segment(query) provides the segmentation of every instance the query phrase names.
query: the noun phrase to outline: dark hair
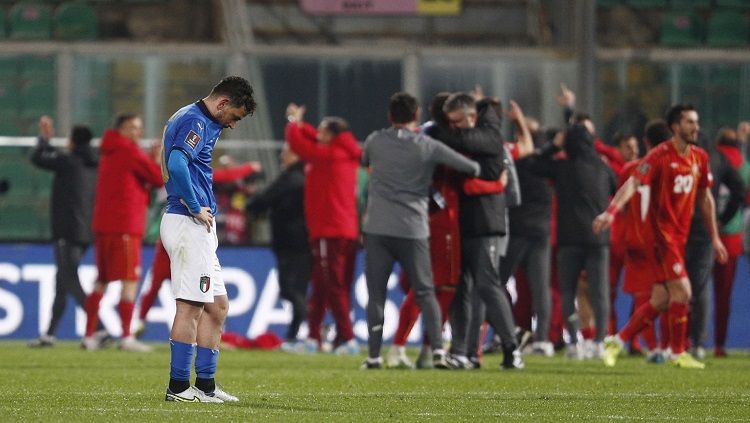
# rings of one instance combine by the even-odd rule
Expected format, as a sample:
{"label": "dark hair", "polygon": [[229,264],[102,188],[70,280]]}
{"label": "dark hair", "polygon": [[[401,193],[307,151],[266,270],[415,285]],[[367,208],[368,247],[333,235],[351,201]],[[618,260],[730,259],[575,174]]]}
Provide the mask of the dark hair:
{"label": "dark hair", "polygon": [[644,130],[644,135],[648,143],[653,147],[663,142],[668,140],[672,137],[672,133],[669,127],[663,119],[654,119],[647,123]]}
{"label": "dark hair", "polygon": [[116,129],[120,129],[129,121],[138,117],[138,115],[137,114],[129,113],[122,113],[124,114],[117,115],[114,122],[114,128]]}
{"label": "dark hair", "polygon": [[592,120],[590,114],[583,112],[578,112],[573,115],[572,119],[573,123],[578,124],[582,123],[587,120],[590,121]]}
{"label": "dark hair", "polygon": [[397,92],[390,97],[389,106],[389,112],[391,121],[396,124],[402,124],[409,123],[415,120],[416,114],[419,108],[419,102],[415,97],[405,92]]}
{"label": "dark hair", "polygon": [[254,91],[249,82],[244,78],[237,76],[227,76],[221,80],[218,84],[214,86],[209,95],[211,97],[215,97],[221,95],[228,97],[231,105],[238,108],[244,107],[249,116],[253,114],[257,105],[253,97]]}
{"label": "dark hair", "polygon": [[344,132],[349,131],[349,126],[346,120],[342,118],[338,117],[324,117],[321,122],[321,125],[333,134],[334,137]]}
{"label": "dark hair", "polygon": [[93,135],[89,127],[82,125],[75,125],[71,132],[71,139],[74,145],[79,146],[83,146],[88,145],[93,137]]}
{"label": "dark hair", "polygon": [[669,108],[666,114],[666,118],[667,126],[671,129],[672,124],[679,123],[682,118],[683,112],[688,111],[698,111],[693,105],[689,104],[677,104]]}
{"label": "dark hair", "polygon": [[633,134],[629,132],[619,132],[614,135],[614,143],[617,147],[631,138],[635,138]]}
{"label": "dark hair", "polygon": [[431,119],[437,123],[442,124],[447,123],[447,120],[443,111],[443,107],[445,103],[451,94],[448,92],[441,92],[437,94],[433,98],[430,104],[430,110]]}
{"label": "dark hair", "polygon": [[476,104],[478,111],[487,108],[491,107],[498,116],[501,117],[503,116],[503,108],[502,103],[499,98],[495,97],[485,97],[480,100]]}
{"label": "dark hair", "polygon": [[443,107],[443,110],[445,114],[461,109],[461,110],[472,109],[476,110],[476,101],[473,96],[467,93],[463,92],[459,92],[451,95],[446,101]]}

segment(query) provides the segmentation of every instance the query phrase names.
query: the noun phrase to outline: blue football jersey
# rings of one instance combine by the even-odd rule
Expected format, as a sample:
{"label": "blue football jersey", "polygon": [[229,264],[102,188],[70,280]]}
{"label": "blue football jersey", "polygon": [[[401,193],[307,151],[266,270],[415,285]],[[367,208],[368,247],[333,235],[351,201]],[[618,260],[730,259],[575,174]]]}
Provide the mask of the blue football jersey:
{"label": "blue football jersey", "polygon": [[182,108],[172,115],[168,121],[164,130],[162,170],[166,182],[165,186],[168,194],[166,212],[190,216],[187,207],[181,203],[173,182],[169,177],[166,162],[173,150],[180,150],[189,158],[188,166],[192,188],[201,207],[210,207],[213,214],[216,214],[216,201],[212,189],[213,174],[211,164],[214,147],[220,136],[223,126],[214,119],[201,100]]}

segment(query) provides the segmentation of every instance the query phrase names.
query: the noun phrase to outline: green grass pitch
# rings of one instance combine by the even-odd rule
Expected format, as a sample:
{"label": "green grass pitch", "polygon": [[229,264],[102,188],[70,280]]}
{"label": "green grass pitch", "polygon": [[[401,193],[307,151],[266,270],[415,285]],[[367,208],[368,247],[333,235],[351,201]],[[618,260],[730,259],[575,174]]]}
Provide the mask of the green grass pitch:
{"label": "green grass pitch", "polygon": [[50,349],[32,350],[20,342],[0,342],[0,374],[4,383],[0,404],[0,421],[128,421],[132,422],[151,421],[442,421],[619,421],[750,421],[750,354],[734,350],[728,359],[707,359],[707,369],[703,371],[674,369],[666,365],[647,365],[642,358],[623,357],[615,368],[607,369],[598,361],[571,362],[560,356],[550,359],[529,356],[526,369],[519,371],[500,371],[498,355],[486,356],[483,370],[459,371],[358,370],[363,357],[338,357],[330,355],[292,355],[280,352],[254,351],[222,351],[217,380],[242,400],[236,404],[165,403],[164,394],[168,379],[169,351],[166,342],[149,354],[126,353],[111,349],[91,353],[80,350],[77,343],[63,342]]}

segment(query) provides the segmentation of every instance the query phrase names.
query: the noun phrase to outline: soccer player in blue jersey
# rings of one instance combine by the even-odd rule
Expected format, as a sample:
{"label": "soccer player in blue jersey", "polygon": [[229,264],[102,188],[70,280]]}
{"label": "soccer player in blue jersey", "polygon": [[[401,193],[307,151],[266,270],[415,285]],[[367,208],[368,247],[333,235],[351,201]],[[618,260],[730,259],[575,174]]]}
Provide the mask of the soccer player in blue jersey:
{"label": "soccer player in blue jersey", "polygon": [[[215,382],[221,332],[228,310],[228,299],[216,251],[218,243],[215,223],[216,203],[212,188],[212,153],[223,128],[234,128],[239,120],[253,113],[256,107],[252,88],[247,80],[236,76],[230,76],[221,80],[204,99],[181,108],[168,121],[164,130],[162,170],[168,196],[168,205],[160,227],[161,240],[170,258],[172,289],[176,302],[176,312],[171,332],[171,366],[169,387],[166,392],[166,401],[197,402],[234,402],[238,399],[222,390]],[[190,385],[190,376],[194,360],[196,375],[195,386]]]}

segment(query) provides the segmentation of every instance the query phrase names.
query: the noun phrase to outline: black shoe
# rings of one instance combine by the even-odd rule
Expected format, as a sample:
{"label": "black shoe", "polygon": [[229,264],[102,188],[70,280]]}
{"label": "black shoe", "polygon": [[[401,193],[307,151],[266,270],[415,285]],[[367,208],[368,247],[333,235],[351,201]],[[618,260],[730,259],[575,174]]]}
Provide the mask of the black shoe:
{"label": "black shoe", "polygon": [[383,361],[381,357],[379,357],[374,359],[370,358],[367,358],[360,367],[360,369],[364,370],[371,369],[382,369],[383,367]]}
{"label": "black shoe", "polygon": [[480,369],[481,367],[481,362],[478,357],[474,356],[470,356],[469,358],[468,356],[468,369]]}
{"label": "black shoe", "polygon": [[516,349],[505,349],[503,360],[501,364],[501,368],[507,370],[522,369],[525,367],[520,350]]}
{"label": "black shoe", "polygon": [[451,365],[449,362],[449,356],[445,351],[441,350],[439,351],[433,352],[433,367],[437,369],[452,369]]}

